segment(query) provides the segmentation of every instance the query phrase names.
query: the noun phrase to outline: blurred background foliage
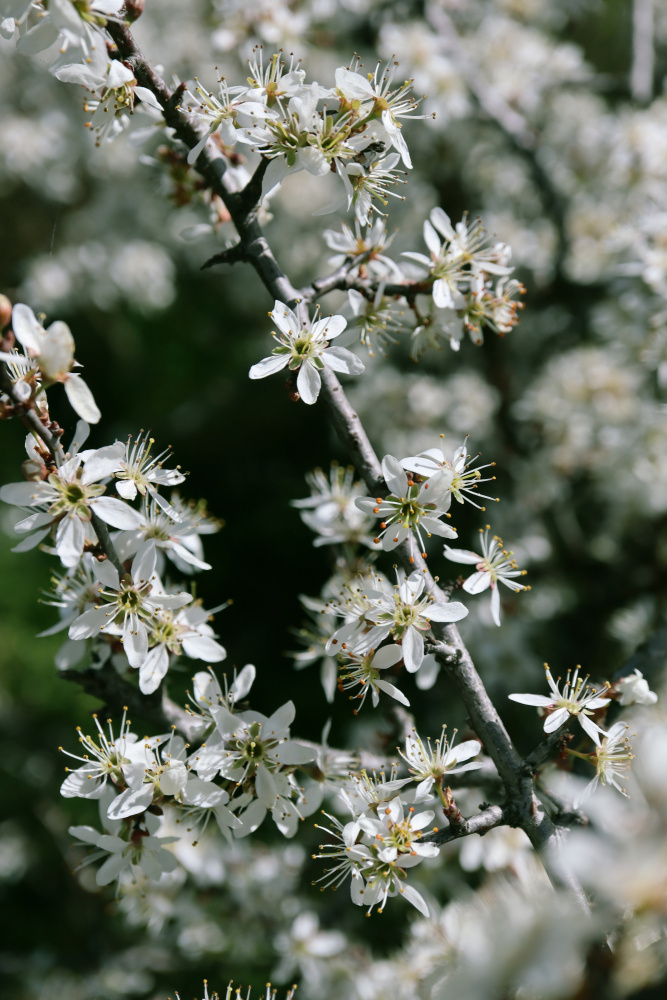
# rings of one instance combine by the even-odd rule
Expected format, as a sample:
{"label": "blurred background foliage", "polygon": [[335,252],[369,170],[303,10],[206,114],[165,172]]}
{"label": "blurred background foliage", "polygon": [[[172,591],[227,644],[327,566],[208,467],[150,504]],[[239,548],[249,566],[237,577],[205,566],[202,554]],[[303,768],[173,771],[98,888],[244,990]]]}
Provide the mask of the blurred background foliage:
{"label": "blurred background foliage", "polygon": [[[531,592],[503,600],[503,629],[491,625],[485,602],[475,603],[462,631],[520,749],[527,750],[540,738],[537,719],[504,699],[509,691],[538,690],[543,659],[559,673],[578,662],[595,677],[611,677],[662,622],[667,575],[664,385],[659,294],[617,264],[623,256],[603,238],[636,210],[632,191],[647,185],[643,163],[620,166],[628,131],[646,128],[650,143],[666,120],[664,100],[645,110],[630,102],[631,2],[443,3],[458,23],[490,86],[499,85],[539,136],[538,157],[563,202],[567,249],[562,268],[555,265],[557,226],[523,156],[475,106],[451,69],[443,67],[439,87],[421,81],[438,75],[418,45],[425,4],[404,3],[276,3],[275,19],[313,78],[324,84],[354,50],[373,61],[394,51],[429,94],[425,107],[439,118],[406,127],[415,164],[405,204],[392,205],[389,226],[401,228],[393,249],[421,249],[421,225],[432,205],[440,204],[456,222],[467,210],[515,249],[516,274],[528,288],[520,326],[504,339],[426,353],[417,367],[403,342],[368,361],[369,376],[349,387],[379,451],[403,455],[434,444],[442,431],[453,448],[470,432],[470,449],[496,462],[498,503],[481,515],[468,506],[454,517],[463,546],[475,547],[476,530],[487,518],[529,569]],[[315,669],[296,674],[288,656],[303,618],[299,594],[318,594],[330,571],[330,552],[315,547],[289,500],[307,495],[303,475],[315,466],[347,461],[322,411],[290,402],[278,378],[250,383],[246,370],[266,352],[270,302],[249,268],[198,270],[232,233],[227,223],[198,242],[184,242],[180,230],[209,220],[209,209],[195,197],[181,208],[182,191],[151,145],[136,151],[124,139],[96,151],[84,127],[78,92],[53,80],[39,60],[17,56],[12,42],[1,41],[0,54],[0,291],[68,322],[104,419],[89,440],[96,447],[148,428],[190,473],[182,489],[226,523],[205,545],[213,570],[195,580],[206,607],[234,599],[215,625],[229,656],[220,670],[253,661],[259,670],[252,705],[268,713],[290,696],[297,705],[297,734],[315,740],[331,715],[333,745],[394,746],[399,724],[387,705],[353,720],[345,698],[326,704]],[[116,904],[73,875],[67,825],[92,818],[92,804],[59,799],[60,745],[75,749],[76,729],[98,705],[52,667],[60,637],[34,638],[53,621],[52,610],[37,603],[55,561],[39,551],[13,555],[7,510],[0,545],[0,771],[0,906],[5,916],[0,952],[0,992],[8,998],[164,997],[176,984],[185,998],[198,989],[201,978],[264,982],[276,964],[274,913],[250,903],[236,930],[235,871],[247,863],[242,851],[219,879],[198,880],[223,933],[174,931],[168,918],[154,937],[125,921]],[[212,81],[215,62],[236,79],[235,47],[245,56],[250,36],[272,44],[272,21],[253,23],[247,5],[149,1],[135,32],[166,73]],[[343,898],[310,889],[317,870],[301,863],[317,839],[309,820],[295,846],[280,843],[282,876],[269,867],[258,878],[258,900],[274,878],[285,922],[293,911],[282,879],[296,881],[327,928],[341,927],[384,954],[400,941],[406,916],[399,908],[369,922]],[[301,173],[273,200],[266,234],[296,283],[326,271],[328,251],[310,212],[329,197]],[[437,734],[443,722],[465,728],[465,718],[445,683],[432,692],[408,691],[422,731]],[[23,430],[16,421],[2,426],[0,482],[16,481],[23,456]],[[478,876],[463,873],[452,850],[446,864],[430,870],[429,889],[443,901]],[[52,411],[71,437],[74,415],[53,391]],[[170,694],[183,700],[190,677],[169,672]],[[655,80],[665,75],[667,48],[658,33]],[[452,573],[434,546],[431,563],[444,579]],[[255,953],[242,939],[254,933]]]}

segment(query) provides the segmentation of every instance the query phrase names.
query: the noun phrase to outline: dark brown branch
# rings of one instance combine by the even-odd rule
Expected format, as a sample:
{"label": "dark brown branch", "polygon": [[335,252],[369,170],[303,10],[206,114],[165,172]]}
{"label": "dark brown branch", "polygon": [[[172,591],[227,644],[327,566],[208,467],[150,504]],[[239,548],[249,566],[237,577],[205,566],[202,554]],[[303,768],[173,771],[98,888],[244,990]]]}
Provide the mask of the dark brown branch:
{"label": "dark brown branch", "polygon": [[559,729],[547,736],[526,758],[523,764],[523,770],[525,775],[534,775],[542,764],[556,753],[560,751],[571,738],[568,732],[569,727],[573,720],[571,715]]}
{"label": "dark brown branch", "polygon": [[503,825],[507,822],[504,815],[503,807],[499,805],[492,805],[481,812],[446,828],[426,835],[422,838],[422,842],[429,842],[442,845],[475,833],[483,835],[495,827]]}
{"label": "dark brown branch", "polygon": [[217,265],[230,265],[247,260],[244,248],[240,242],[212,256],[201,266],[201,271]]}
{"label": "dark brown branch", "polygon": [[173,725],[183,733],[187,739],[191,739],[199,727],[196,717],[190,715],[169,698],[164,689],[149,696],[142,694],[138,688],[114,670],[96,670],[91,668],[86,670],[66,669],[60,672],[60,676],[79,685],[84,691],[102,702],[102,707],[97,711],[112,716],[118,713],[121,706],[127,706],[129,713],[150,723],[161,731],[167,730]]}

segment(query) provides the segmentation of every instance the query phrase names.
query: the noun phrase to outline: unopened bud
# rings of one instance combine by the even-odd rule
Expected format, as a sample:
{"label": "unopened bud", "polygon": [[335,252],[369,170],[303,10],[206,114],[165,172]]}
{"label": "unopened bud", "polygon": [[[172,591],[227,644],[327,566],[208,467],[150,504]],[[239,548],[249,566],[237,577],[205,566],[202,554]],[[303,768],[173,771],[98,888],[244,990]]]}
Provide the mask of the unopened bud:
{"label": "unopened bud", "polygon": [[8,325],[11,320],[12,312],[12,305],[9,299],[4,294],[0,294],[0,331]]}
{"label": "unopened bud", "polygon": [[125,16],[127,21],[132,22],[136,21],[143,13],[145,9],[145,0],[126,0],[125,7]]}
{"label": "unopened bud", "polygon": [[47,478],[48,471],[43,463],[34,459],[28,459],[22,463],[22,472],[24,480],[29,481],[38,482]]}

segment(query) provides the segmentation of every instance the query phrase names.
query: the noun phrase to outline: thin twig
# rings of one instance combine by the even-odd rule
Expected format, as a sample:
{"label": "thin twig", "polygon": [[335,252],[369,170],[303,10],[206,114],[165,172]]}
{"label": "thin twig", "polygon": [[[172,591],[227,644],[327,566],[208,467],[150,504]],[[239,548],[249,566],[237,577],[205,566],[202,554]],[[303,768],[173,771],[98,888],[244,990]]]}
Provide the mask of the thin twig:
{"label": "thin twig", "polygon": [[651,101],[653,94],[653,82],[655,57],[654,46],[654,0],[633,0],[633,17],[632,62],[630,84],[632,97],[639,103],[646,104]]}
{"label": "thin twig", "polygon": [[499,805],[492,805],[476,815],[443,829],[426,835],[422,838],[422,842],[429,842],[441,845],[476,833],[483,835],[493,828],[506,823],[503,807]]}

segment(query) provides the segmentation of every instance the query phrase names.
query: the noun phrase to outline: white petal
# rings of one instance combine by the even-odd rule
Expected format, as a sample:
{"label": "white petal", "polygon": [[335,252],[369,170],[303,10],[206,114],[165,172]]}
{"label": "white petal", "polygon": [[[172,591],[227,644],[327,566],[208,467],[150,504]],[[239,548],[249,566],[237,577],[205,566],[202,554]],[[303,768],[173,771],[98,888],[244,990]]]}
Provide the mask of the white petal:
{"label": "white petal", "polygon": [[96,514],[105,522],[115,528],[127,530],[139,528],[144,524],[140,513],[124,502],[110,497],[99,497],[91,501],[91,506]]}
{"label": "white petal", "polygon": [[211,663],[223,661],[226,657],[226,650],[217,642],[211,637],[203,635],[195,635],[183,638],[183,650],[188,657],[207,661]]}
{"label": "white petal", "polygon": [[282,706],[270,717],[266,732],[263,734],[266,736],[268,732],[278,733],[289,728],[295,717],[296,711],[295,706],[291,700]]}
{"label": "white petal", "polygon": [[470,759],[478,755],[481,749],[481,744],[476,740],[468,740],[454,746],[448,751],[444,762],[446,767],[454,766]]}
{"label": "white petal", "polygon": [[69,374],[64,384],[66,393],[71,406],[77,414],[90,424],[98,423],[101,417],[101,413],[95,402],[91,391],[81,376],[74,374]]}
{"label": "white petal", "polygon": [[120,852],[109,856],[96,873],[96,882],[100,887],[104,887],[116,879],[124,869],[130,866],[130,861]]}
{"label": "white petal", "polygon": [[272,775],[264,765],[260,764],[257,769],[255,777],[255,788],[257,796],[264,806],[269,809],[273,808],[278,795],[277,789]]}
{"label": "white petal", "polygon": [[482,592],[488,588],[491,584],[491,574],[485,571],[478,571],[467,578],[463,585],[463,589],[470,594],[477,594]]}
{"label": "white petal", "polygon": [[386,669],[394,665],[400,661],[403,656],[403,652],[402,647],[396,644],[390,644],[379,649],[375,654],[372,662],[372,666],[377,669]]}
{"label": "white petal", "polygon": [[182,760],[170,759],[166,770],[162,772],[159,783],[161,792],[167,795],[173,795],[181,791],[186,785],[188,778],[188,773],[185,764]]}
{"label": "white petal", "polygon": [[0,500],[13,505],[23,507],[34,506],[45,502],[48,496],[51,500],[53,495],[50,487],[45,483],[21,482],[19,483],[11,483],[0,487]]}
{"label": "white petal", "polygon": [[192,166],[196,161],[204,148],[209,138],[210,132],[206,132],[204,136],[200,140],[189,152],[187,158],[187,163]]}
{"label": "white petal", "polygon": [[234,702],[242,700],[247,695],[251,688],[256,676],[256,667],[252,664],[247,664],[241,671],[231,686],[230,693],[233,697]]}
{"label": "white petal", "polygon": [[273,309],[270,314],[273,321],[282,333],[289,337],[298,337],[302,328],[296,315],[292,310],[279,300],[275,300]]}
{"label": "white petal", "polygon": [[408,885],[404,885],[400,891],[403,896],[427,918],[430,916],[429,909],[421,894],[412,886]]}
{"label": "white petal", "polygon": [[208,570],[212,568],[211,565],[198,558],[185,546],[173,541],[170,552],[171,551],[182,560],[189,565],[201,570]]}
{"label": "white petal", "polygon": [[415,673],[419,668],[422,662],[424,655],[424,640],[421,632],[410,625],[404,634],[402,642],[403,656],[406,670],[411,673]]}
{"label": "white petal", "polygon": [[288,354],[280,355],[272,355],[252,366],[249,372],[250,379],[261,379],[281,370],[288,364],[290,357]]}
{"label": "white petal", "polygon": [[517,703],[535,707],[547,707],[553,704],[553,700],[545,696],[526,693],[528,694],[510,694],[508,698]]}
{"label": "white petal", "polygon": [[578,721],[583,729],[596,744],[600,746],[600,735],[607,735],[589,717],[582,713],[578,717]]}
{"label": "white petal", "polygon": [[85,533],[81,519],[75,515],[71,514],[64,517],[58,525],[56,533],[56,551],[63,564],[68,567],[73,567],[77,565],[82,556],[85,539]]}
{"label": "white petal", "polygon": [[545,720],[543,728],[545,732],[550,733],[555,731],[568,719],[570,714],[567,708],[563,707],[558,709],[548,716]]}
{"label": "white petal", "polygon": [[58,37],[58,31],[48,19],[44,19],[19,39],[17,46],[17,50],[24,55],[33,55],[49,47],[57,41]]}
{"label": "white petal", "polygon": [[234,835],[239,838],[244,837],[254,832],[262,823],[267,813],[267,809],[259,799],[255,799],[239,817],[242,826],[234,831]]}
{"label": "white petal", "polygon": [[131,573],[133,581],[137,584],[142,584],[150,581],[155,573],[157,556],[155,543],[153,539],[149,539],[142,544],[134,557],[131,568]]}
{"label": "white petal", "polygon": [[297,378],[297,386],[300,396],[304,403],[311,405],[315,403],[318,397],[321,385],[321,380],[319,372],[310,362],[307,361],[301,364]]}
{"label": "white petal", "polygon": [[497,583],[492,585],[491,602],[491,612],[494,623],[499,627],[501,626],[500,615],[500,595]]}
{"label": "white petal", "polygon": [[125,447],[122,442],[116,442],[112,445],[80,453],[84,464],[82,479],[83,484],[90,484],[113,474],[121,469],[121,463],[124,453]]}
{"label": "white petal", "polygon": [[469,609],[459,602],[450,602],[446,604],[433,604],[428,607],[424,613],[425,617],[437,622],[454,622],[464,619],[469,613]]}
{"label": "white petal", "polygon": [[404,705],[404,706],[409,707],[410,703],[406,696],[396,687],[390,683],[382,680],[378,680],[374,682],[376,687]]}
{"label": "white petal", "polygon": [[323,352],[321,356],[322,361],[332,370],[351,375],[358,375],[365,371],[365,367],[359,358],[353,352],[341,347],[330,347]]}
{"label": "white petal", "polygon": [[139,685],[142,693],[148,695],[156,691],[167,672],[169,664],[169,655],[165,646],[161,644],[150,650],[140,668],[139,679]]}
{"label": "white petal", "polygon": [[144,812],[153,801],[153,784],[149,782],[142,785],[140,789],[136,790],[129,788],[114,799],[107,811],[108,818],[114,820],[120,820]]}
{"label": "white petal", "polygon": [[395,496],[402,497],[406,495],[408,488],[408,483],[406,474],[399,461],[393,455],[386,455],[382,462],[382,471],[389,490]]}
{"label": "white petal", "polygon": [[435,230],[429,221],[425,221],[423,225],[423,237],[428,249],[433,256],[437,258],[440,254],[441,248],[441,242]]}
{"label": "white petal", "polygon": [[139,86],[134,86],[134,94],[140,98],[141,102],[161,112],[163,109],[153,92],[146,88]]}
{"label": "white petal", "polygon": [[466,564],[476,564],[482,561],[482,557],[476,553],[469,550],[457,549],[453,549],[446,545],[444,547],[444,554],[447,559],[454,562]]}
{"label": "white petal", "polygon": [[316,753],[314,749],[294,741],[289,740],[285,743],[280,745],[275,752],[276,759],[283,765],[292,765],[305,763],[315,759]]}
{"label": "white petal", "polygon": [[93,609],[85,612],[74,621],[70,627],[68,632],[69,638],[76,640],[80,640],[96,636],[105,625],[109,624],[112,619],[112,610],[110,605]]}
{"label": "white petal", "polygon": [[56,378],[61,375],[68,373],[72,365],[74,354],[74,339],[67,324],[61,321],[55,321],[47,330],[43,341],[39,359],[39,368],[47,378]]}
{"label": "white petal", "polygon": [[15,305],[12,311],[12,329],[17,339],[26,350],[39,354],[41,350],[43,328],[35,316],[34,312],[26,305],[20,303]]}
{"label": "white petal", "polygon": [[90,767],[85,766],[69,773],[61,786],[60,792],[63,797],[69,798],[78,797],[94,799],[98,799],[104,794],[105,784],[99,777],[95,778],[91,776]]}
{"label": "white petal", "polygon": [[339,315],[333,315],[319,319],[312,323],[311,328],[311,335],[316,339],[327,340],[329,341],[339,336],[346,328],[347,322],[343,316]]}
{"label": "white petal", "polygon": [[126,615],[123,630],[123,648],[131,667],[140,668],[146,658],[148,650],[148,639],[145,625],[140,621],[136,615]]}

